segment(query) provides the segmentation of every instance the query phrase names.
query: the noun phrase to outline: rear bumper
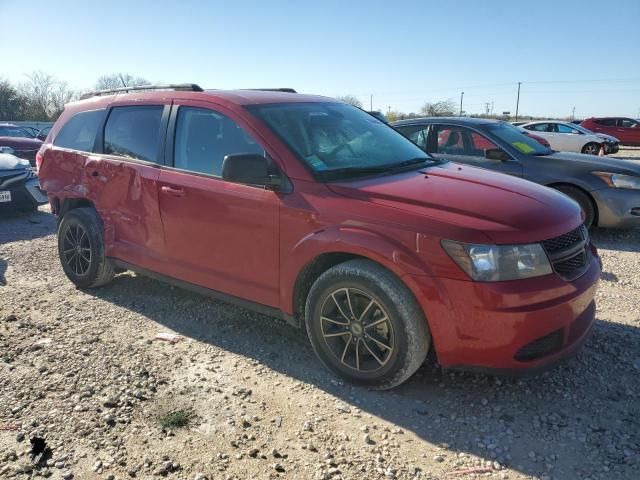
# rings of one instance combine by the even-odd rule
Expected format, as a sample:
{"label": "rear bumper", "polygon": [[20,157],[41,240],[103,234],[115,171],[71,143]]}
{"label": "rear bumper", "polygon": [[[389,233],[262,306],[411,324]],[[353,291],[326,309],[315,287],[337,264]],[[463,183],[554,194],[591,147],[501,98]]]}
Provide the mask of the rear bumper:
{"label": "rear bumper", "polygon": [[594,297],[601,270],[597,257],[590,255],[588,270],[573,282],[566,282],[554,274],[534,279],[509,282],[486,283],[414,276],[411,280],[420,286],[419,301],[426,313],[439,363],[446,369],[459,369],[507,374],[526,374],[549,368],[574,354],[585,341],[591,330],[595,317]]}
{"label": "rear bumper", "polygon": [[591,192],[598,208],[598,227],[621,228],[630,228],[640,226],[640,190],[634,190],[611,188],[607,188]]}

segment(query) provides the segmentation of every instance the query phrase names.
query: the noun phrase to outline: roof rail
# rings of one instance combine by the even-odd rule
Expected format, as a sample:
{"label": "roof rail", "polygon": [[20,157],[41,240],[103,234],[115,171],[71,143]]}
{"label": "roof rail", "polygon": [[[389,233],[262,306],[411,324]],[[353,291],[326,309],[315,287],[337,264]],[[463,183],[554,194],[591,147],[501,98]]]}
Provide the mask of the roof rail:
{"label": "roof rail", "polygon": [[80,101],[95,96],[99,96],[116,93],[123,93],[135,91],[164,90],[191,91],[200,92],[204,91],[201,87],[196,84],[183,83],[185,84],[146,85],[142,85],[109,89],[85,92],[80,97]]}
{"label": "roof rail", "polygon": [[295,89],[287,87],[283,87],[285,88],[256,88],[248,89],[246,90],[263,91],[285,92],[287,93],[298,93]]}

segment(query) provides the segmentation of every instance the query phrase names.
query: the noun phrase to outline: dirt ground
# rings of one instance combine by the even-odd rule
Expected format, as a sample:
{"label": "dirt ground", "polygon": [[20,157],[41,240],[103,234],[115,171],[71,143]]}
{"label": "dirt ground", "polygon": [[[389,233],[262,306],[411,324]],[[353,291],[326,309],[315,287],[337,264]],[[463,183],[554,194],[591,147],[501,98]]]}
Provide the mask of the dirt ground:
{"label": "dirt ground", "polygon": [[[301,332],[284,323],[128,273],[121,274],[107,287],[85,292],[75,289],[62,272],[56,255],[55,221],[44,208],[36,214],[0,217],[0,478],[124,479],[128,478],[215,479],[446,479],[450,478],[547,479],[638,479],[640,465],[640,231],[594,231],[593,236],[603,257],[604,271],[597,297],[597,322],[592,336],[576,358],[541,376],[523,379],[500,379],[484,375],[444,373],[434,365],[425,365],[405,384],[389,392],[373,392],[345,384],[322,368]],[[154,339],[159,332],[178,333],[183,339],[174,344]],[[34,466],[31,441],[36,441],[40,462]]]}

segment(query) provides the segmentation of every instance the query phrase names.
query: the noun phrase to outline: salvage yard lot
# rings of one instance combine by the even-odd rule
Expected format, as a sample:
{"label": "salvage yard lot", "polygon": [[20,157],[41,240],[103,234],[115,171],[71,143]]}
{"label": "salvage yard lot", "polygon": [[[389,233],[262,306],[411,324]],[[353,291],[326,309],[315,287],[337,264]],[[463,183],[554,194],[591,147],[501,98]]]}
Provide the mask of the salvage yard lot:
{"label": "salvage yard lot", "polygon": [[[84,292],[75,289],[63,274],[56,254],[55,221],[45,209],[28,216],[0,217],[0,478],[27,478],[31,469],[29,438],[42,437],[50,449],[35,473],[54,478],[154,478],[157,474],[177,479],[216,479],[283,478],[300,479],[469,478],[638,479],[640,459],[640,231],[594,231],[593,236],[603,257],[604,269],[597,297],[597,322],[592,336],[576,358],[541,376],[523,379],[499,379],[483,375],[443,373],[433,366],[423,366],[412,379],[391,392],[371,392],[338,381],[319,364],[302,333],[284,323],[125,272],[105,288]],[[159,332],[175,332],[184,338],[172,344],[154,339]],[[182,427],[168,425],[177,418],[187,424]]]}

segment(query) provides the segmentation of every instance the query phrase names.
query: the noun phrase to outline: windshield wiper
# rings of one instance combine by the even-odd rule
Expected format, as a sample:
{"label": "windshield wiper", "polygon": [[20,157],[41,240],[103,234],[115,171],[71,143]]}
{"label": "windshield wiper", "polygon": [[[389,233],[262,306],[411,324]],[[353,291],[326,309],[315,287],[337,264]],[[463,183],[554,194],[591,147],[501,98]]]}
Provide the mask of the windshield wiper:
{"label": "windshield wiper", "polygon": [[325,179],[333,179],[337,177],[355,175],[361,175],[387,173],[410,168],[420,164],[424,164],[428,161],[435,163],[436,164],[441,162],[436,159],[428,157],[418,157],[401,162],[376,166],[365,166],[361,167],[357,166],[338,168],[316,172]]}

